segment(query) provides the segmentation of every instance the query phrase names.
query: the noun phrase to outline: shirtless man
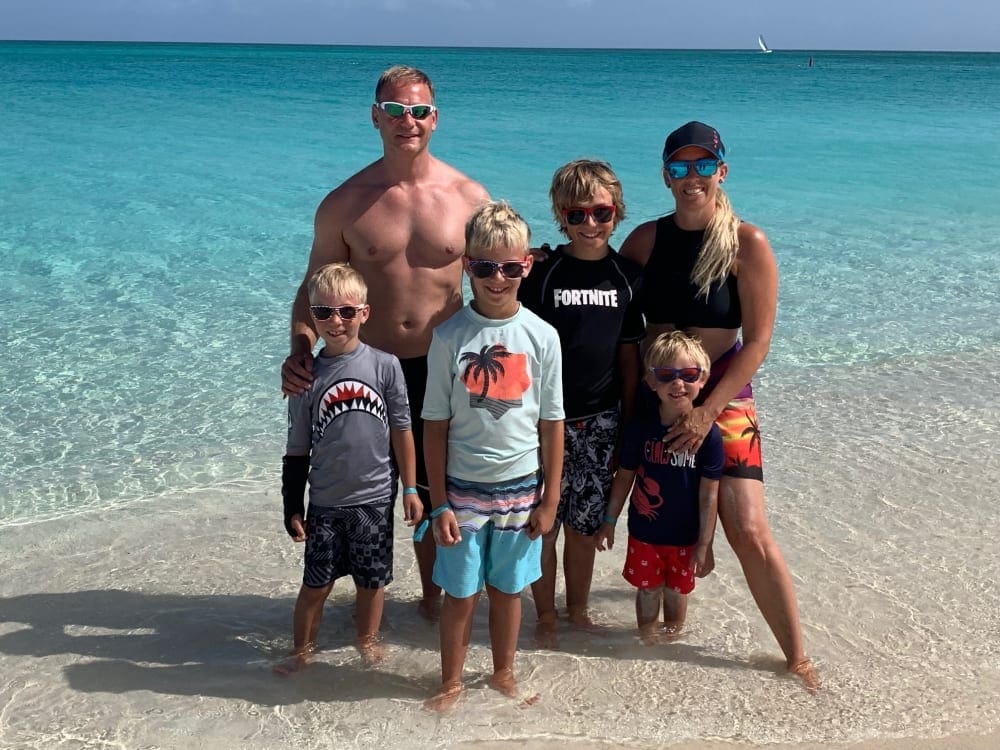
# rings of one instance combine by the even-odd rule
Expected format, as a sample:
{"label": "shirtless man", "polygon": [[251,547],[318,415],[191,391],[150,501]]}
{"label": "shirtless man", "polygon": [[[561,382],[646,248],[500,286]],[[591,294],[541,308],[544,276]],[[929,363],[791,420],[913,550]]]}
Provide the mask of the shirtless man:
{"label": "shirtless man", "polygon": [[[461,281],[465,223],[476,207],[490,199],[485,188],[430,154],[427,147],[438,120],[432,83],[424,73],[412,67],[394,66],[383,72],[377,84],[370,117],[383,142],[383,156],[346,180],[326,196],[315,212],[314,237],[305,280],[319,267],[332,262],[347,262],[361,273],[368,285],[371,314],[359,337],[368,344],[400,358],[407,385],[417,453],[417,485],[426,513],[431,509],[422,452],[422,423],[420,419],[426,378],[426,358],[433,329],[462,307]],[[287,395],[307,390],[312,378],[312,351],[318,337],[311,321],[306,283],[302,282],[293,305],[291,325],[291,353],[282,366],[282,390]],[[441,590],[431,579],[436,550],[433,535],[427,534],[414,546],[422,585],[421,614],[432,621],[438,617]]]}

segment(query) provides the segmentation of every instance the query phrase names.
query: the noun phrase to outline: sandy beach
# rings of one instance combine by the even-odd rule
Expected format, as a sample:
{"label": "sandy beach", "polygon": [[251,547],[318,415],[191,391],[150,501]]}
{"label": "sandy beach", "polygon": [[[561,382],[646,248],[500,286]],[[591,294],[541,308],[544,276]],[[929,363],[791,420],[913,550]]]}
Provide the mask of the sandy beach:
{"label": "sandy beach", "polygon": [[[968,395],[958,392],[921,412],[928,429],[911,434],[914,418],[888,399],[848,400],[834,375],[804,403],[776,377],[767,391],[783,398],[765,399],[771,518],[796,580],[806,641],[825,683],[814,697],[784,672],[782,657],[750,599],[734,557],[720,534],[716,544],[717,569],[692,595],[688,629],[681,642],[653,648],[640,645],[633,630],[632,592],[620,577],[622,549],[599,555],[593,593],[594,615],[607,629],[600,637],[562,629],[560,650],[537,650],[532,642],[533,608],[526,596],[518,668],[523,696],[540,695],[537,705],[526,709],[490,690],[485,604],[477,611],[464,695],[455,710],[440,717],[421,708],[438,681],[437,629],[416,615],[416,569],[404,527],[397,525],[396,580],[388,590],[384,632],[390,659],[377,669],[365,669],[352,645],[351,586],[339,585],[328,605],[316,661],[304,674],[280,680],[270,669],[287,652],[302,549],[283,536],[277,490],[229,484],[187,495],[157,498],[121,510],[3,527],[0,593],[0,748],[477,748],[795,748],[993,748],[1000,742],[1000,632],[995,544],[998,503],[985,501],[959,514],[952,501],[996,484],[999,463],[987,446],[997,435],[995,406],[959,406]],[[859,436],[888,435],[884,442],[818,430],[826,403],[842,411]],[[955,440],[979,459],[966,461],[949,450]],[[927,373],[912,374],[926,386]]]}

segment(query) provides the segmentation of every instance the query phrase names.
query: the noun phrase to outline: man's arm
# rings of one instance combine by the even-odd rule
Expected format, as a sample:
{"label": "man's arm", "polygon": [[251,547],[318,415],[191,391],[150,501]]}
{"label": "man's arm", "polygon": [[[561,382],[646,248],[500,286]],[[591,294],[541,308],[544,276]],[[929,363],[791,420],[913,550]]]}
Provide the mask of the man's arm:
{"label": "man's arm", "polygon": [[294,395],[307,389],[312,380],[313,350],[318,337],[309,311],[308,280],[317,269],[329,263],[350,261],[350,250],[343,237],[344,221],[341,215],[344,197],[339,188],[329,194],[318,207],[314,221],[314,237],[305,275],[297,291],[291,312],[290,337],[290,354],[282,364],[282,392],[286,395]]}

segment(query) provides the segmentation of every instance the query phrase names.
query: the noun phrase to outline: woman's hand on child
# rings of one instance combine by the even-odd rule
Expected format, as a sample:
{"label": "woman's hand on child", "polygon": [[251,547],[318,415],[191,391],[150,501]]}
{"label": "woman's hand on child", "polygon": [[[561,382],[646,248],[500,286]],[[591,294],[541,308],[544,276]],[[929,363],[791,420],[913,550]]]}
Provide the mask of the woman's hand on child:
{"label": "woman's hand on child", "polygon": [[289,521],[289,525],[294,533],[291,538],[295,542],[304,542],[306,539],[306,532],[302,516],[299,514],[295,514]]}
{"label": "woman's hand on child", "polygon": [[435,541],[437,545],[446,547],[455,545],[461,541],[461,535],[456,516],[453,511],[449,509],[443,512],[432,520],[432,528]]}
{"label": "woman's hand on child", "polygon": [[694,453],[699,449],[714,422],[714,418],[702,407],[697,407],[687,413],[677,418],[669,428],[662,439],[670,451],[680,453],[686,451]]}
{"label": "woman's hand on child", "polygon": [[412,527],[416,525],[422,520],[423,514],[423,504],[418,495],[410,494],[404,496],[403,501],[404,521],[406,526]]}
{"label": "woman's hand on child", "polygon": [[615,527],[605,521],[594,535],[594,545],[596,550],[601,551],[610,550],[614,547]]}

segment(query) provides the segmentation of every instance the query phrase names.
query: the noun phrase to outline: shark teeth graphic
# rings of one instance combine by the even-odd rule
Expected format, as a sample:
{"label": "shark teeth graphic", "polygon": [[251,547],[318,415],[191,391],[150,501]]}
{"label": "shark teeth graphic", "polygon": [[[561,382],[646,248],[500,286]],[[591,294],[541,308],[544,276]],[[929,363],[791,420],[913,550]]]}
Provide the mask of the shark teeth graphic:
{"label": "shark teeth graphic", "polygon": [[360,381],[347,379],[338,381],[330,386],[321,397],[318,417],[316,421],[314,440],[318,441],[332,422],[349,411],[357,411],[369,414],[388,427],[387,411],[384,401],[376,391],[366,384]]}

